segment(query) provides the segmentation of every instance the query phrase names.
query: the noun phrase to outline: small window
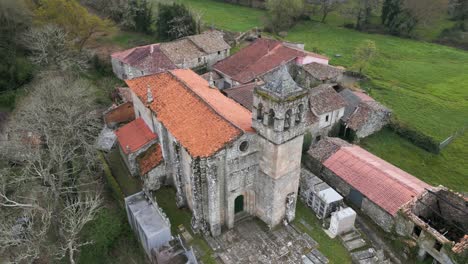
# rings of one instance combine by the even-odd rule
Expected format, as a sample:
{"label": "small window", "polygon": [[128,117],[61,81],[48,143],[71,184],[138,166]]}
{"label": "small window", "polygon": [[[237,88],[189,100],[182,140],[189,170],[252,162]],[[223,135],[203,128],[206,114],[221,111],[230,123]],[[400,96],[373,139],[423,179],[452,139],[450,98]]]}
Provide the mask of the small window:
{"label": "small window", "polygon": [[138,112],[138,116],[136,117],[141,117],[141,114],[139,110]]}
{"label": "small window", "polygon": [[436,241],[434,245],[434,249],[438,251],[440,251],[442,248],[442,244],[438,241]]}
{"label": "small window", "polygon": [[262,121],[263,121],[263,106],[260,102],[259,105],[257,107],[257,120]]}
{"label": "small window", "polygon": [[248,141],[243,141],[239,146],[239,150],[243,152],[247,151],[249,146],[249,145]]}
{"label": "small window", "polygon": [[421,233],[422,230],[421,229],[419,226],[414,226],[413,233],[413,234],[415,237],[419,237]]}
{"label": "small window", "polygon": [[274,127],[274,125],[275,113],[273,109],[270,109],[268,116],[268,126],[270,127]]}
{"label": "small window", "polygon": [[202,58],[198,58],[198,59],[199,64],[202,60]]}
{"label": "small window", "polygon": [[221,51],[216,52],[218,53],[219,56],[221,53]]}
{"label": "small window", "polygon": [[329,120],[329,115],[326,115],[325,119],[327,123]]}
{"label": "small window", "polygon": [[321,136],[320,135],[315,138],[315,143],[319,142],[321,140]]}

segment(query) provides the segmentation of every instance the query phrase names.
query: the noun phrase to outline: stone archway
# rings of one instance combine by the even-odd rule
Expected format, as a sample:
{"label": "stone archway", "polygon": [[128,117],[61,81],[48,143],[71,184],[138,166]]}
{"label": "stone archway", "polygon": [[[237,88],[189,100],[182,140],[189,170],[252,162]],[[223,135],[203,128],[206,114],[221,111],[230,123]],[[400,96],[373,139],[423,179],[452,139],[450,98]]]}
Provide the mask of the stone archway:
{"label": "stone archway", "polygon": [[236,214],[244,211],[244,196],[242,195],[240,195],[236,197],[234,204],[234,213]]}

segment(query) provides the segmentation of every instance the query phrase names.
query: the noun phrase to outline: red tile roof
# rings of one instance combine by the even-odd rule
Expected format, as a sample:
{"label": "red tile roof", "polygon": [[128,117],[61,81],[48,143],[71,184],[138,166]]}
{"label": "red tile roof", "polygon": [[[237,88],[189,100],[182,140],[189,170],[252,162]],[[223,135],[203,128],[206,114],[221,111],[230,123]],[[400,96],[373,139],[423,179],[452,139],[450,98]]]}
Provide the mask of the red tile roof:
{"label": "red tile roof", "polygon": [[136,151],[153,140],[157,138],[157,135],[152,132],[141,118],[139,118],[123,126],[115,131],[118,141],[123,151],[127,155]]}
{"label": "red tile roof", "polygon": [[341,148],[327,159],[323,164],[334,173],[361,193],[371,201],[379,206],[391,215],[395,216],[400,207],[411,200],[415,196],[421,193],[431,186],[385,161],[357,146],[351,146]]}
{"label": "red tile roof", "polygon": [[161,164],[163,160],[163,157],[160,145],[159,144],[155,144],[149,148],[143,153],[139,155],[137,159],[140,171],[140,175],[144,175],[146,174],[154,168]]}
{"label": "red tile roof", "polygon": [[164,73],[142,77],[125,81],[142,102],[147,102],[147,88],[150,86],[154,100],[149,107],[156,112],[158,119],[187,150],[194,157],[206,157],[210,156],[237,138],[245,131],[254,131],[251,127],[251,113],[240,105],[221,94],[218,90],[209,87],[208,82],[192,71],[180,69]]}
{"label": "red tile roof", "polygon": [[247,84],[223,90],[224,93],[230,98],[231,98],[243,106],[250,111],[252,111],[253,105],[253,93],[255,86],[255,82],[252,82]]}
{"label": "red tile roof", "polygon": [[333,89],[332,85],[328,84],[322,84],[314,88],[310,89],[309,96],[310,107],[315,114],[319,115],[338,110],[346,106],[346,103],[342,97]]}
{"label": "red tile roof", "polygon": [[229,76],[236,81],[243,84],[247,83],[279,66],[284,62],[288,62],[298,57],[311,56],[322,58],[326,58],[327,57],[305,51],[285,46],[282,42],[277,40],[260,38],[248,46],[231,56],[215,64],[214,69]]}
{"label": "red tile roof", "polygon": [[160,44],[149,44],[151,45],[142,46],[114,53],[110,56],[124,63],[136,68],[148,72],[145,74],[152,74],[162,72],[173,69],[177,68],[171,59],[163,53],[160,47]]}

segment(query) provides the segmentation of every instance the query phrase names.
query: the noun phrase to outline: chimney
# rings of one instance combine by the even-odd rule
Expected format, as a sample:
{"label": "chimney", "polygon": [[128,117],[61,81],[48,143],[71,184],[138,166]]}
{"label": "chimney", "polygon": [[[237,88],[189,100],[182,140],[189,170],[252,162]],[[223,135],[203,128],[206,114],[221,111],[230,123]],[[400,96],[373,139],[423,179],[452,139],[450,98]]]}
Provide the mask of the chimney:
{"label": "chimney", "polygon": [[150,86],[148,83],[147,88],[147,102],[148,104],[153,102],[153,97]]}
{"label": "chimney", "polygon": [[153,44],[151,44],[150,47],[150,54],[153,54],[154,50]]}
{"label": "chimney", "polygon": [[130,153],[130,149],[129,145],[126,145],[126,149],[127,153]]}
{"label": "chimney", "polygon": [[210,89],[211,88],[215,88],[215,84],[213,79],[213,75],[212,72],[209,72],[209,82],[208,80],[209,84]]}

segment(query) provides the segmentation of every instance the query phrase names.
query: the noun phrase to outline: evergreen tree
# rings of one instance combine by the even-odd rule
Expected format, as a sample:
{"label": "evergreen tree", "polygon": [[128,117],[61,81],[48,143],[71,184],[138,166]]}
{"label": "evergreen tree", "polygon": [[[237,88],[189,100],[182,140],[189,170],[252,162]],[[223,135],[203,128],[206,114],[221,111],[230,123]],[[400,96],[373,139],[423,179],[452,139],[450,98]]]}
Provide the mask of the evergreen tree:
{"label": "evergreen tree", "polygon": [[136,10],[134,18],[135,24],[135,29],[140,32],[149,33],[151,32],[151,27],[154,21],[153,22],[152,9],[152,4],[149,4],[147,0],[141,0],[137,1],[132,1],[136,3]]}
{"label": "evergreen tree", "polygon": [[185,36],[192,35],[197,33],[197,23],[193,15],[187,7],[182,4],[174,3],[172,4],[159,4],[159,12],[157,20],[157,29],[158,35],[161,39],[168,40],[172,40],[180,38]]}

